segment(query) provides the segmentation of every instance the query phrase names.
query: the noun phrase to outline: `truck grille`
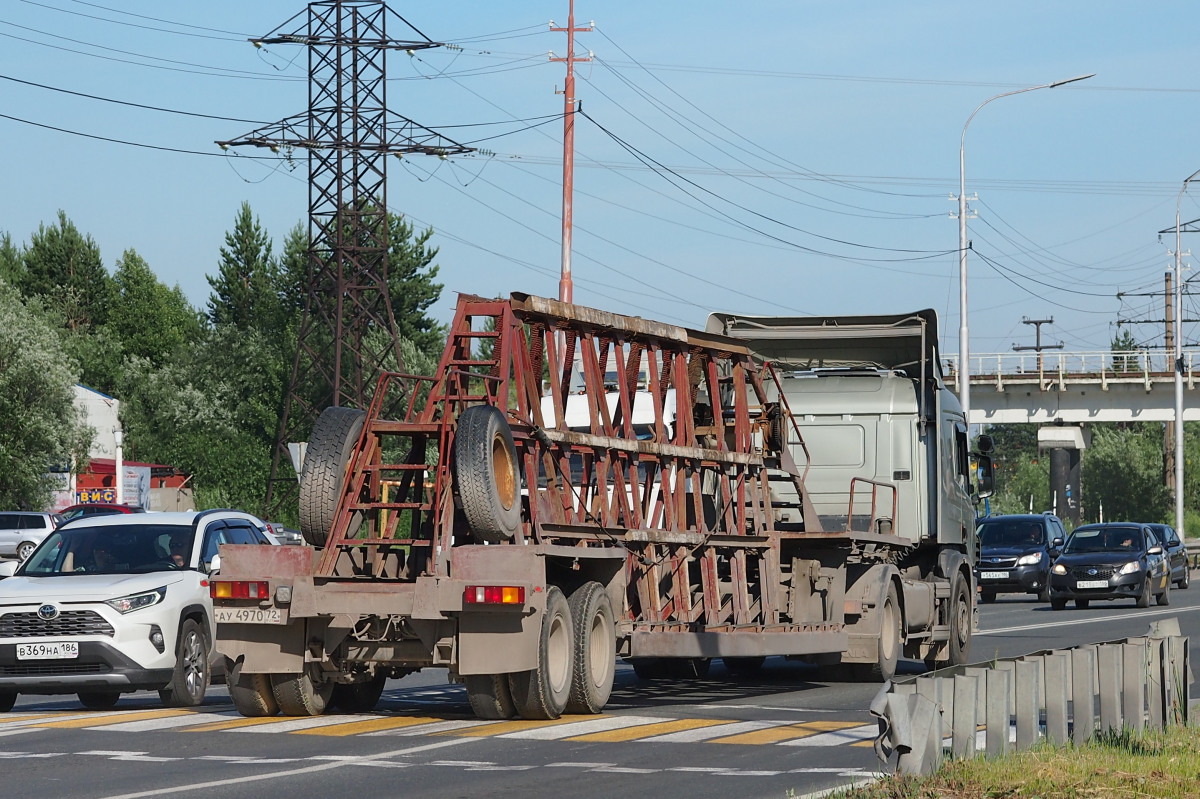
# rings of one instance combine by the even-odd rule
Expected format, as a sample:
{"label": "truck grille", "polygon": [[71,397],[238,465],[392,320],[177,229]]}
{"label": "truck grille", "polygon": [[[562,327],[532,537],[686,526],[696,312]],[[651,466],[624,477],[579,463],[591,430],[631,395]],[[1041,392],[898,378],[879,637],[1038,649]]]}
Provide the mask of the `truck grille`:
{"label": "truck grille", "polygon": [[1071,576],[1077,580],[1098,579],[1107,579],[1113,576],[1117,572],[1116,568],[1109,566],[1084,566],[1071,568]]}
{"label": "truck grille", "polygon": [[69,636],[97,635],[114,636],[114,629],[99,613],[89,610],[63,611],[57,618],[49,620],[40,618],[36,612],[9,613],[0,615],[0,638],[23,638]]}

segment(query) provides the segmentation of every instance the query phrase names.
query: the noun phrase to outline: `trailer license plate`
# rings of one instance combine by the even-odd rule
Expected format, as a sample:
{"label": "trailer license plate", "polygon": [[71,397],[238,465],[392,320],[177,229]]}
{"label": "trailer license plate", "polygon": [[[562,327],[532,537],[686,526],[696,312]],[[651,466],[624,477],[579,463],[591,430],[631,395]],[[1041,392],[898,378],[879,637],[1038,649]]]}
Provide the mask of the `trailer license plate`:
{"label": "trailer license plate", "polygon": [[216,607],[214,611],[214,617],[217,623],[252,623],[285,624],[280,608],[250,608]]}
{"label": "trailer license plate", "polygon": [[16,649],[16,656],[18,660],[65,659],[77,658],[79,654],[79,646],[77,642],[68,641],[51,642],[28,644],[17,644]]}
{"label": "trailer license plate", "polygon": [[992,579],[1007,579],[1009,576],[1009,572],[1005,571],[984,571],[980,573],[980,578],[985,580]]}
{"label": "trailer license plate", "polygon": [[1100,588],[1104,588],[1108,587],[1108,580],[1083,580],[1081,581],[1077,581],[1076,588],[1083,589]]}

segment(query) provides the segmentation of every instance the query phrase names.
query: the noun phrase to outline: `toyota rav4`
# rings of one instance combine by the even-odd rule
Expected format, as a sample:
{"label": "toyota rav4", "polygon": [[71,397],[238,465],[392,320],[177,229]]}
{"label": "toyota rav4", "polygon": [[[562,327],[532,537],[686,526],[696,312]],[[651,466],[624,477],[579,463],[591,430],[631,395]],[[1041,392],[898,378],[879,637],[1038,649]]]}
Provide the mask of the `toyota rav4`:
{"label": "toyota rav4", "polygon": [[215,629],[208,583],[220,543],[270,545],[263,521],[240,511],[220,511],[125,514],[79,518],[54,529],[22,565],[0,564],[0,570],[14,575],[0,582],[0,711],[11,710],[18,694],[77,694],[86,708],[112,708],[121,693],[155,689],[168,706],[196,706],[202,702],[218,657],[214,651]]}

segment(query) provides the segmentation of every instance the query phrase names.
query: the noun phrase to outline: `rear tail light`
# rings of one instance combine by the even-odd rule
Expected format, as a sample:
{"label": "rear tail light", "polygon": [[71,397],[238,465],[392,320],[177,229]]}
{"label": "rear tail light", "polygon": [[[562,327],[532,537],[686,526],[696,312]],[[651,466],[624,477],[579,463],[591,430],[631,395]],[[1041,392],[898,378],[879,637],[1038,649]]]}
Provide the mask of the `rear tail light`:
{"label": "rear tail light", "polygon": [[214,599],[265,599],[270,597],[270,586],[268,581],[212,581],[210,585],[210,596]]}
{"label": "rear tail light", "polygon": [[464,591],[464,603],[469,604],[525,604],[525,588],[520,586],[467,586]]}

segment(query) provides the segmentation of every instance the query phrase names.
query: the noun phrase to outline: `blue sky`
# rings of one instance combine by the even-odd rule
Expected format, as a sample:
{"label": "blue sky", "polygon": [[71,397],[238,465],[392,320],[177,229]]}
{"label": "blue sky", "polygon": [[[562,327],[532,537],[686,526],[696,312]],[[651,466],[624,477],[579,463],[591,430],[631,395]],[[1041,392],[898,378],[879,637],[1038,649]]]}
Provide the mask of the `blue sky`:
{"label": "blue sky", "polygon": [[[1105,349],[1121,320],[1162,320],[1163,273],[1170,267],[1175,209],[1181,182],[1199,168],[1200,88],[1193,77],[1195,13],[1191,3],[1062,0],[1006,3],[908,2],[579,2],[576,24],[597,23],[577,40],[595,59],[578,67],[577,92],[588,118],[577,118],[574,273],[576,302],[700,328],[709,310],[773,314],[898,313],[931,306],[938,312],[948,354],[958,350],[957,208],[959,135],[972,109],[995,94],[1090,72],[1097,76],[1076,85],[1000,98],[970,123],[966,143],[967,194],[979,193],[970,227],[970,323],[972,353],[1001,352],[1034,339],[1021,317],[1054,319],[1042,339],[1072,349]],[[165,3],[146,0],[7,0],[0,7],[0,129],[3,139],[0,228],[21,243],[60,209],[96,240],[110,269],[126,248],[137,249],[161,278],[204,307],[220,247],[241,202],[247,201],[277,242],[307,214],[306,164],[252,159],[253,149],[222,155],[213,141],[234,138],[263,123],[301,112],[307,107],[306,58],[300,47],[255,48],[244,39],[267,33],[306,7],[290,0]],[[495,153],[448,159],[412,157],[389,163],[389,204],[421,227],[433,227],[445,293],[434,314],[448,321],[456,292],[494,295],[516,290],[554,297],[559,269],[561,122],[530,126],[562,110],[563,65],[546,58],[565,51],[565,35],[548,31],[548,20],[566,24],[567,2],[468,2],[389,4],[432,39],[462,47],[391,56],[389,101],[399,114]],[[1138,341],[1161,347],[1162,323],[1131,325]],[[1200,217],[1199,184],[1181,200],[1184,222]],[[1196,342],[1200,329],[1188,323],[1184,341]],[[95,98],[186,112],[144,109]],[[1200,317],[1188,296],[1185,316]]]}

